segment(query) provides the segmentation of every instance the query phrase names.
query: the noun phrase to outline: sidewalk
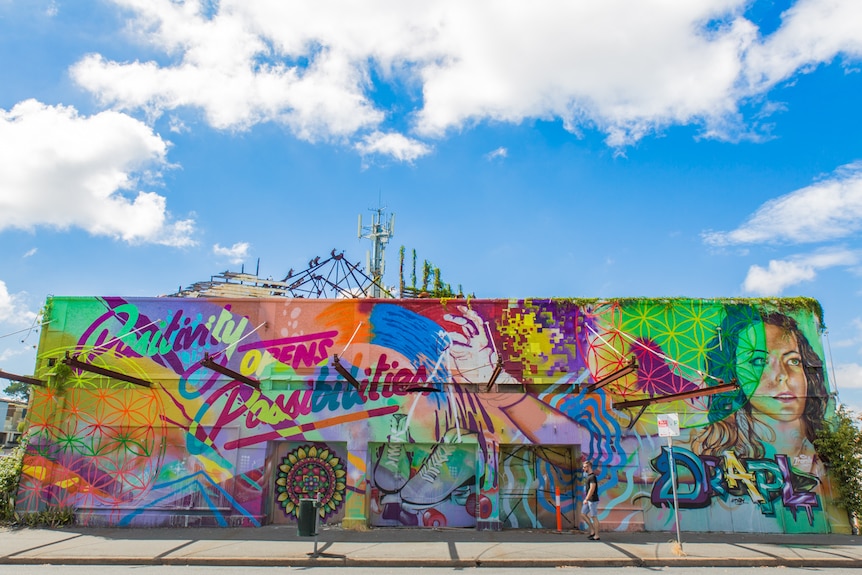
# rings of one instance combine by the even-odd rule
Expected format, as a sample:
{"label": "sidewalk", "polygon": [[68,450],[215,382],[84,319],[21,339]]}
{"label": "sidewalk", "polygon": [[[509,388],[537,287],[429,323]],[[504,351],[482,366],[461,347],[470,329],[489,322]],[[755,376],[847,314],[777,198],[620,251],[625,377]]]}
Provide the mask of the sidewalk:
{"label": "sidewalk", "polygon": [[45,564],[105,565],[109,564],[146,565],[314,566],[463,567],[652,566],[776,566],[834,568],[862,567],[862,537],[847,535],[814,535],[682,533],[683,555],[675,554],[676,540],[674,533],[602,533],[601,541],[590,541],[580,532],[529,531],[477,532],[472,530],[386,529],[351,531],[335,528],[322,528],[317,538],[317,557],[314,537],[298,537],[295,527],[267,526],[260,528],[116,529],[72,528],[58,529],[0,529],[0,565]]}

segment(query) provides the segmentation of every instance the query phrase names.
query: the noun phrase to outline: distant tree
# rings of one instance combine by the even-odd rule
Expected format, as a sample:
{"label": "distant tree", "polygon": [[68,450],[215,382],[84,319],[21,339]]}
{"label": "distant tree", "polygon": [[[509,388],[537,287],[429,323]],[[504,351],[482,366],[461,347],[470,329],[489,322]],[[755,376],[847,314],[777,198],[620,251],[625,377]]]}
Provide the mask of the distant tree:
{"label": "distant tree", "polygon": [[[400,252],[399,282],[401,297],[450,298],[456,296],[456,292],[452,290],[452,284],[442,281],[441,269],[428,260],[424,260],[421,271],[421,285],[417,285],[417,251],[412,249],[412,261],[411,285],[407,287],[404,276],[404,261],[406,250],[402,245]],[[457,297],[464,297],[463,291],[459,283]]]}
{"label": "distant tree", "polygon": [[423,264],[422,287],[423,292],[427,292],[429,288],[429,282],[431,277],[432,271],[432,264],[426,259]]}
{"label": "distant tree", "polygon": [[29,385],[21,382],[14,381],[10,381],[8,386],[2,391],[9,397],[23,400],[27,400],[29,396]]}
{"label": "distant tree", "polygon": [[839,406],[833,419],[819,430],[814,442],[818,453],[825,462],[828,473],[834,480],[838,494],[836,503],[846,509],[851,519],[851,525],[855,532],[857,528],[856,520],[862,517],[862,430],[860,417],[843,406]]}

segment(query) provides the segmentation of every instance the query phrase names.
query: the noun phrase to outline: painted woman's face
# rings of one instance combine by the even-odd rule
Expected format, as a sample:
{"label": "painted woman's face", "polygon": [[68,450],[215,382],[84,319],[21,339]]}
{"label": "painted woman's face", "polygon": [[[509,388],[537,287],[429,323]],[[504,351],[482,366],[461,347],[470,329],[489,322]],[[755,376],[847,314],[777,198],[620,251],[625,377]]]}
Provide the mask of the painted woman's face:
{"label": "painted woman's face", "polygon": [[756,410],[778,421],[794,421],[802,416],[807,398],[807,382],[797,340],[793,333],[777,326],[766,324],[764,328],[765,334],[765,346],[761,345],[755,346],[747,355],[748,366],[752,372],[762,370],[759,380],[759,385],[750,399],[751,406]]}

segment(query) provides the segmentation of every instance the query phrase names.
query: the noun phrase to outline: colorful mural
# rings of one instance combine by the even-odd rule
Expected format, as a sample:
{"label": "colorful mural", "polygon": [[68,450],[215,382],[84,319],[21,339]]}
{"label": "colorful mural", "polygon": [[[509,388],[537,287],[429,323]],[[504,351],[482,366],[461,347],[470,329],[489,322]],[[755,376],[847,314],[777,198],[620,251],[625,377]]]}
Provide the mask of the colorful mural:
{"label": "colorful mural", "polygon": [[372,451],[369,481],[371,489],[370,508],[370,524],[376,526],[474,527],[476,523],[476,444],[439,443],[427,444],[389,442]]}
{"label": "colorful mural", "polygon": [[[36,389],[28,420],[30,441],[18,497],[21,511],[53,506],[73,506],[82,524],[153,526],[206,525],[256,525],[296,521],[300,499],[317,498],[320,520],[347,526],[468,527],[483,529],[576,527],[582,492],[579,461],[590,458],[599,473],[602,529],[663,531],[674,528],[668,445],[658,436],[657,415],[676,412],[683,432],[672,444],[682,528],[698,531],[850,532],[846,513],[834,506],[831,485],[813,444],[814,433],[833,412],[835,400],[824,370],[819,307],[813,300],[378,300],[91,298],[50,298],[35,373],[51,384]],[[707,396],[703,391],[732,381],[736,389]],[[634,407],[630,402],[649,398],[662,400]]]}

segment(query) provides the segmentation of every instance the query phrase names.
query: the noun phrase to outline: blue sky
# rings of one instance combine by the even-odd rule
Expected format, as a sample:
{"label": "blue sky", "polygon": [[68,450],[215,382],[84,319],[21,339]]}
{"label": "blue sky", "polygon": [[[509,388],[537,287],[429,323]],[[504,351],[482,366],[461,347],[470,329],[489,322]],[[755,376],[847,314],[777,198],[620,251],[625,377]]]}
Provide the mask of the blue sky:
{"label": "blue sky", "polygon": [[32,374],[38,337],[36,313],[48,295],[161,295],[240,266],[277,278],[334,248],[363,263],[369,244],[356,238],[356,219],[381,203],[398,216],[389,249],[387,283],[397,283],[397,250],[402,244],[440,267],[444,279],[482,297],[688,297],[812,296],[824,305],[833,378],[845,403],[862,409],[862,3],[857,0],[743,1],[604,0],[600,2],[433,2],[284,2],[280,0],[0,0],[0,370]]}

